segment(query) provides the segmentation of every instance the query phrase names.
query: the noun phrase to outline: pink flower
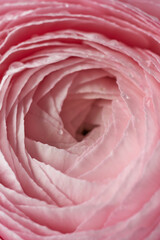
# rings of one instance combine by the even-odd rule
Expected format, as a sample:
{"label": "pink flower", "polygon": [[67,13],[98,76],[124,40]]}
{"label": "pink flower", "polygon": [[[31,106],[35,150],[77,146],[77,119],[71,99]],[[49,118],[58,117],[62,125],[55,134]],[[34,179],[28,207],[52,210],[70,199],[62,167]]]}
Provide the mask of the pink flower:
{"label": "pink flower", "polygon": [[0,0],[0,133],[0,237],[5,240],[160,240],[160,103],[160,0],[77,0]]}

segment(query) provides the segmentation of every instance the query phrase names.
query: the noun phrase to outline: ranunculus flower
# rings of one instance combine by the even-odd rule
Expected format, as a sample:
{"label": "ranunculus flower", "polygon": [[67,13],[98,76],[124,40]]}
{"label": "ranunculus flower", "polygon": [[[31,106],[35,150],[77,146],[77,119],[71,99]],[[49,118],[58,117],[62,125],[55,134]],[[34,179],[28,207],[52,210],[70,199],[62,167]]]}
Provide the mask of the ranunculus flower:
{"label": "ranunculus flower", "polygon": [[160,235],[160,19],[160,0],[150,0],[42,0],[0,0],[0,133],[0,237],[5,240],[160,240]]}

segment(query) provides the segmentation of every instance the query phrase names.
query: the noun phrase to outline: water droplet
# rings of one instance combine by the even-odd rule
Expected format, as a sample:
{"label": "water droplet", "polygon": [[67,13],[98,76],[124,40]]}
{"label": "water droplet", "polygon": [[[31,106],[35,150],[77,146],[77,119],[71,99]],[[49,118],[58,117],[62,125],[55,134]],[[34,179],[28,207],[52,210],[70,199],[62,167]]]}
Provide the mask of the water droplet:
{"label": "water droplet", "polygon": [[63,135],[63,130],[61,128],[59,131],[60,136],[61,135]]}
{"label": "water droplet", "polygon": [[127,95],[123,93],[121,94],[122,98],[129,99],[131,98]]}
{"label": "water droplet", "polygon": [[66,3],[65,6],[67,9],[69,6],[69,4]]}

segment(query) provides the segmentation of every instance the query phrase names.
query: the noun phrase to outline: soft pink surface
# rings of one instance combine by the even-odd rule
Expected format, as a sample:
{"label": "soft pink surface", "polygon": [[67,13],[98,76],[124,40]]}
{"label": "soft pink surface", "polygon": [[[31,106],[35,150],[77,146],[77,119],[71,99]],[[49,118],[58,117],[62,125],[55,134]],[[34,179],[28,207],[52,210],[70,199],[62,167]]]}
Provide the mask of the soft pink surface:
{"label": "soft pink surface", "polygon": [[28,1],[0,0],[0,237],[5,240],[148,240],[160,240],[160,232],[160,103],[159,99],[160,93],[160,2],[156,0],[78,0],[38,0]]}

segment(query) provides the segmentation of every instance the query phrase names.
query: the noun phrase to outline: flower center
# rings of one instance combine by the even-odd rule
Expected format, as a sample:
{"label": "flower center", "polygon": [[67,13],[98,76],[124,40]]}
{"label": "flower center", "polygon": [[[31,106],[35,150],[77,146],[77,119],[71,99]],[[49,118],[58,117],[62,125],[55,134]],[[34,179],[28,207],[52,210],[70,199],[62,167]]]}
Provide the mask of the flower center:
{"label": "flower center", "polygon": [[[103,113],[104,105],[104,101],[106,102],[105,100],[99,99],[86,100],[82,99],[77,100],[69,99],[71,100],[66,100],[64,104],[60,115],[64,125],[64,128],[79,142],[86,138],[90,137],[95,138],[99,136],[100,132],[100,128],[102,124]],[[76,105],[76,101],[77,103],[77,108]],[[72,106],[75,105],[75,108]],[[70,110],[69,108],[70,105]]]}
{"label": "flower center", "polygon": [[77,129],[75,137],[77,141],[81,141],[92,132],[95,128],[101,126],[97,124],[93,124],[85,122],[83,123],[81,124],[83,125],[79,125],[81,126]]}

